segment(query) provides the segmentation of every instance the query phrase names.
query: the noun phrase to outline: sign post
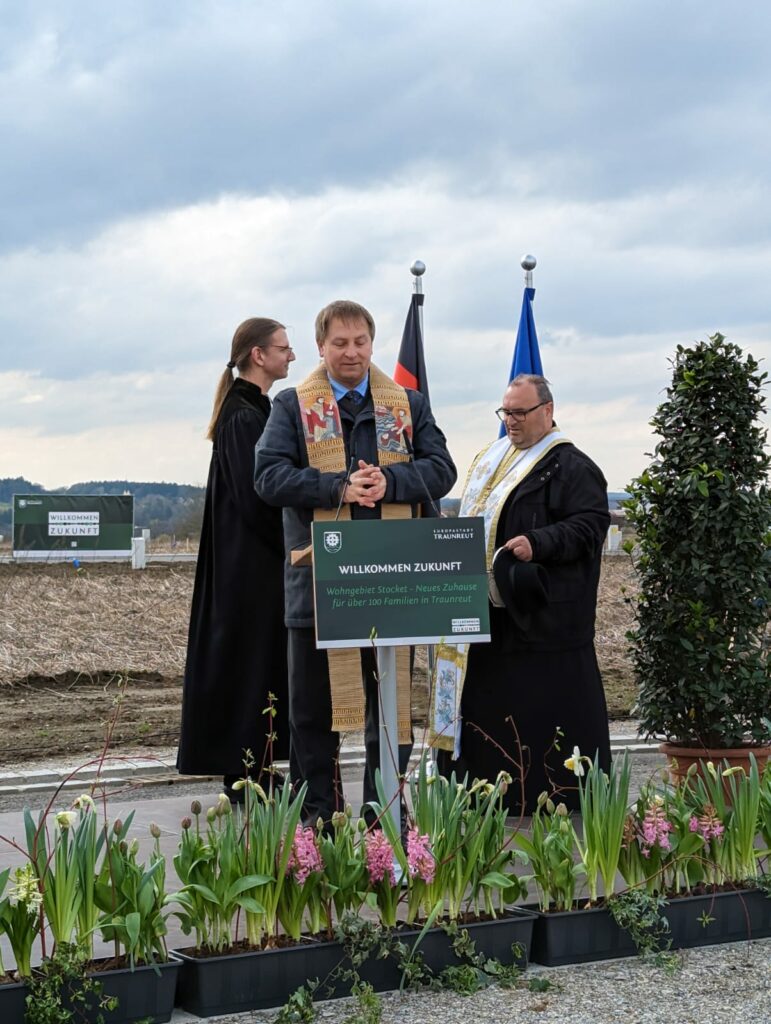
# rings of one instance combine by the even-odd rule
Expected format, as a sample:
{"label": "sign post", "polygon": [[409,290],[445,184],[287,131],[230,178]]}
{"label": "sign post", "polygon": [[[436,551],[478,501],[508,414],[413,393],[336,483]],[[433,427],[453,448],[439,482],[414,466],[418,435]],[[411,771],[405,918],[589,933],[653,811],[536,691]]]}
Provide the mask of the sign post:
{"label": "sign post", "polygon": [[488,582],[485,559],[484,524],[482,517],[470,518],[319,522],[313,524],[313,562],[316,635],[318,648],[377,647],[380,688],[380,764],[383,787],[397,833],[400,829],[400,801],[398,797],[396,646],[456,641],[466,643],[489,641]]}

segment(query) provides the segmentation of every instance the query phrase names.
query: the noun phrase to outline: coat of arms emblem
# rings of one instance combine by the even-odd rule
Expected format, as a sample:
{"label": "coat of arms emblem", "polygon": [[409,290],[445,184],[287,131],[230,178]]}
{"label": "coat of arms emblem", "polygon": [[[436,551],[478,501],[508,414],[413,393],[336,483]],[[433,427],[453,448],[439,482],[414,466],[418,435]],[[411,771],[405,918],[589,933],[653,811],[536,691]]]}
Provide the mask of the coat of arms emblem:
{"label": "coat of arms emblem", "polygon": [[323,538],[324,549],[330,554],[334,554],[340,551],[342,544],[342,536],[340,531],[324,531]]}

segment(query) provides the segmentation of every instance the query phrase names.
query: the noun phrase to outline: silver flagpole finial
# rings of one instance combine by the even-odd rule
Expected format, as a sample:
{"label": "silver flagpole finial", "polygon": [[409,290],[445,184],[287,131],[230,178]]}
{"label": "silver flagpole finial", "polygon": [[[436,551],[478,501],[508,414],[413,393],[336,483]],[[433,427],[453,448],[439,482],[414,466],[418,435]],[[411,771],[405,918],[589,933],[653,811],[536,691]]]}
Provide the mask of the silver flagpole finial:
{"label": "silver flagpole finial", "polygon": [[417,259],[411,264],[410,271],[414,278],[414,291],[418,294],[422,293],[422,281],[421,279],[426,270],[426,266],[423,261]]}
{"label": "silver flagpole finial", "polygon": [[532,272],[537,264],[536,258],[530,254],[524,254],[521,259],[521,265],[525,272],[525,288],[533,288],[533,276]]}

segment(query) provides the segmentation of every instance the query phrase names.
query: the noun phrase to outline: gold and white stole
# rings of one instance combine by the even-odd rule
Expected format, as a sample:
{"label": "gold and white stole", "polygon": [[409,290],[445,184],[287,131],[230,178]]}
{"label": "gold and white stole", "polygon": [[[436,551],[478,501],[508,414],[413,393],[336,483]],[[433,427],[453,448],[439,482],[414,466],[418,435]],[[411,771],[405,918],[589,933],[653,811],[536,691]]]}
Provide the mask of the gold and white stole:
{"label": "gold and white stole", "polygon": [[[323,472],[346,473],[347,469],[343,434],[339,411],[325,367],[322,363],[296,387],[309,465]],[[404,437],[412,437],[411,411],[406,391],[376,366],[370,365],[369,380],[374,406],[376,439],[379,465],[386,466],[412,459]],[[364,699],[359,648],[327,650],[332,704],[332,729],[339,732],[362,731],[364,727]],[[396,650],[398,743],[405,744],[411,741],[411,684],[408,647],[400,647]],[[411,518],[411,505],[402,503],[382,504],[381,513],[382,519]],[[336,518],[336,509],[314,509],[314,521],[328,521]],[[343,504],[338,519],[350,520],[350,505]]]}
{"label": "gold and white stole", "polygon": [[[484,523],[487,571],[491,570],[498,524],[505,504],[510,495],[537,466],[541,459],[558,445],[571,441],[554,427],[541,441],[527,449],[515,449],[507,437],[499,438],[476,456],[468,473],[459,510],[459,516],[483,516]],[[452,751],[456,760],[460,755],[461,720],[460,707],[467,666],[470,645],[441,643],[435,647],[434,672],[429,743],[438,748]]]}

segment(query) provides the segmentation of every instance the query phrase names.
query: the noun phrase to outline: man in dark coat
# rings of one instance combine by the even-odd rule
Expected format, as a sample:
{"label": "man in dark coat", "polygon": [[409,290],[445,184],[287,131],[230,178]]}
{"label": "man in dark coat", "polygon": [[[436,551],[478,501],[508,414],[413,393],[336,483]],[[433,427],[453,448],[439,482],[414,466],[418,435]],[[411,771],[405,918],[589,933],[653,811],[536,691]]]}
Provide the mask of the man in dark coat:
{"label": "man in dark coat", "polygon": [[438,746],[456,753],[439,755],[442,768],[493,780],[502,769],[514,777],[507,795],[511,811],[533,813],[540,792],[556,793],[571,808],[579,806],[575,774],[565,763],[576,748],[608,770],[610,750],[606,703],[593,643],[602,546],[609,523],[606,482],[599,468],[557,429],[553,421],[553,399],[546,379],[535,375],[521,375],[512,381],[497,412],[508,432],[478,455],[471,468],[461,503],[460,515],[484,515],[491,577],[491,644],[472,644],[466,660],[462,694],[452,690],[454,675],[445,668],[454,654],[439,651],[433,733]]}
{"label": "man in dark coat", "polygon": [[[318,650],[315,645],[312,568],[304,553],[310,544],[312,520],[335,518],[372,519],[415,516],[420,503],[445,496],[456,479],[456,470],[424,395],[403,389],[371,363],[375,326],[369,311],[354,302],[330,303],[316,318],[316,338],[322,364],[297,387],[279,394],[257,453],[256,488],[266,503],[284,507],[286,623],[289,637],[291,768],[293,783],[308,783],[304,814],[306,821],[329,820],[342,801],[336,762],[340,731],[358,716],[357,700],[364,704],[362,685],[366,693],[366,719],[362,718],[366,748],[364,801],[375,799],[374,772],[379,764],[377,689],[374,654],[369,648],[342,664],[346,652]],[[400,767],[403,771],[410,753],[409,658],[405,656],[397,687]]]}
{"label": "man in dark coat", "polygon": [[[255,447],[265,428],[271,406],[267,393],[275,381],[287,377],[290,362],[295,358],[283,326],[273,319],[253,318],[240,325],[233,338],[231,358],[218,386],[209,433],[213,444],[191,612],[184,684],[178,768],[182,774],[221,774],[231,797],[233,781],[244,772],[244,751],[250,749],[255,760],[254,774],[271,761],[286,759],[289,752],[286,635],[283,623],[283,536],[280,510],[264,503],[254,491]],[[275,697],[275,718],[265,713],[272,693]]]}

